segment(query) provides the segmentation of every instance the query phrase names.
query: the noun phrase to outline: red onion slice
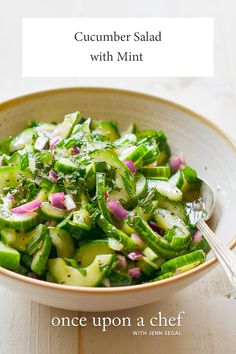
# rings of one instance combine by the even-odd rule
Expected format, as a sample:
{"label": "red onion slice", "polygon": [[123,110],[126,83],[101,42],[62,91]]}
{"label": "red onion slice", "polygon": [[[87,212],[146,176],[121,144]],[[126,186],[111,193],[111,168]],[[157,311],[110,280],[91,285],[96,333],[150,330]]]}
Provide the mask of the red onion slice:
{"label": "red onion slice", "polygon": [[34,211],[40,207],[42,203],[42,201],[38,199],[37,199],[30,202],[14,208],[10,210],[14,213],[19,214],[24,214],[29,212],[33,212]]}
{"label": "red onion slice", "polygon": [[74,145],[71,149],[71,154],[73,155],[77,155],[80,151],[79,147],[75,146]]}
{"label": "red onion slice", "polygon": [[185,162],[182,154],[179,155],[170,157],[170,166],[172,170],[173,171],[175,172],[182,168],[185,164]]}
{"label": "red onion slice", "polygon": [[194,233],[193,238],[193,242],[196,243],[200,242],[200,241],[202,238],[202,233],[198,230]]}
{"label": "red onion slice", "polygon": [[40,151],[44,149],[49,139],[48,138],[43,136],[39,136],[36,140],[35,145],[34,144],[35,149],[40,150]]}
{"label": "red onion slice", "polygon": [[125,160],[124,163],[129,169],[134,175],[136,172],[136,168],[132,160]]}
{"label": "red onion slice", "polygon": [[49,177],[52,182],[56,183],[58,179],[58,176],[55,171],[51,170],[49,173]]}
{"label": "red onion slice", "polygon": [[153,231],[159,234],[161,234],[161,230],[160,229],[156,223],[152,221],[149,221],[149,225]]}
{"label": "red onion slice", "polygon": [[51,202],[52,206],[53,206],[60,209],[64,209],[65,207],[65,201],[64,203],[65,196],[64,192],[56,192],[58,193],[53,193],[50,198],[51,200]]}
{"label": "red onion slice", "polygon": [[114,216],[117,220],[121,220],[125,218],[129,215],[127,211],[125,210],[117,200],[114,199],[108,202],[108,207],[110,211]]}
{"label": "red onion slice", "polygon": [[117,258],[118,256],[118,262],[117,266],[120,268],[125,269],[127,268],[127,262],[126,257],[122,255],[118,255]]}
{"label": "red onion slice", "polygon": [[144,255],[140,252],[133,252],[129,253],[127,257],[132,260],[134,261],[139,259]]}
{"label": "red onion slice", "polygon": [[60,136],[57,136],[53,137],[50,141],[50,149],[52,149],[56,147],[62,139]]}
{"label": "red onion slice", "polygon": [[128,270],[129,275],[133,278],[136,278],[140,276],[141,275],[141,271],[139,267],[133,267]]}
{"label": "red onion slice", "polygon": [[66,208],[68,211],[72,210],[76,208],[76,205],[71,195],[66,195],[64,199],[64,203]]}

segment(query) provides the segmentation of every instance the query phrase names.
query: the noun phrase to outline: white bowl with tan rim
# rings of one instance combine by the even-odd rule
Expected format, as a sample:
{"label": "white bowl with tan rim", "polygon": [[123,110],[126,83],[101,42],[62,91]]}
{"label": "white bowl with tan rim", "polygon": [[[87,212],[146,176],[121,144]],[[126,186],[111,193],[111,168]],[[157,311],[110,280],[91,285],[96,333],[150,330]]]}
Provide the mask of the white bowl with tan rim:
{"label": "white bowl with tan rim", "polygon": [[[98,88],[67,88],[37,93],[21,97],[0,104],[0,139],[20,132],[27,124],[27,120],[59,121],[63,119],[64,114],[79,110],[84,117],[90,116],[98,119],[117,120],[121,129],[125,129],[130,123],[135,122],[139,128],[162,130],[166,132],[173,152],[183,152],[187,163],[197,170],[200,176],[210,184],[215,191],[217,203],[211,222],[211,226],[222,243],[233,249],[236,244],[236,219],[235,215],[236,205],[236,149],[232,142],[215,126],[199,115],[181,106],[159,98],[139,93],[121,90]],[[0,267],[0,280],[2,285],[23,296],[40,303],[64,309],[90,311],[104,311],[124,309],[138,306],[154,302],[182,289],[190,285],[201,278],[218,263],[210,251],[205,263],[192,270],[174,277],[157,282],[149,283],[133,286],[110,288],[93,288],[73,287],[51,283],[26,277]]]}

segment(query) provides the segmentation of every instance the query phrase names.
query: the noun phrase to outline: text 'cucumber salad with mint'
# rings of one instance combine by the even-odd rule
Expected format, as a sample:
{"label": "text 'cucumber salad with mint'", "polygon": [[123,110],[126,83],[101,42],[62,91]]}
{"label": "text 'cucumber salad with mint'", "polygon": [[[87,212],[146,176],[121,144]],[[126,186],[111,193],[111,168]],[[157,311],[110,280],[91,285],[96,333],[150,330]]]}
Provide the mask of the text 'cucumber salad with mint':
{"label": "text 'cucumber salad with mint'", "polygon": [[81,118],[79,112],[67,114],[61,124],[51,124],[35,121],[29,122],[28,127],[15,137],[10,137],[0,142],[0,266],[32,278],[65,285],[89,287],[108,287],[132,285],[169,278],[193,268],[204,262],[206,253],[210,250],[208,244],[189,219],[189,212],[191,203],[200,199],[201,181],[194,170],[186,165],[182,156],[171,156],[166,136],[163,131],[149,130],[138,130],[133,123],[125,132],[120,133],[116,122],[94,120]]}

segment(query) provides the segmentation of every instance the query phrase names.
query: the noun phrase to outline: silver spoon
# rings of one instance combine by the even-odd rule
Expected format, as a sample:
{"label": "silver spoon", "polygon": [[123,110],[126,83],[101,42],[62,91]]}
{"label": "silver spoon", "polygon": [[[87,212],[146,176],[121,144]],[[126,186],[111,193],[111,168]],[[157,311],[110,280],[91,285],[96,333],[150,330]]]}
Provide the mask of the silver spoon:
{"label": "silver spoon", "polygon": [[202,209],[194,208],[191,211],[194,223],[195,223],[198,229],[206,239],[218,260],[223,268],[231,283],[233,287],[234,291],[236,291],[236,257],[234,253],[229,249],[225,246],[220,243],[215,234],[209,227],[206,222],[211,216],[213,212],[215,205],[215,198],[214,193],[210,186],[205,182],[203,181],[200,192],[202,201],[204,205],[205,214],[202,211]]}

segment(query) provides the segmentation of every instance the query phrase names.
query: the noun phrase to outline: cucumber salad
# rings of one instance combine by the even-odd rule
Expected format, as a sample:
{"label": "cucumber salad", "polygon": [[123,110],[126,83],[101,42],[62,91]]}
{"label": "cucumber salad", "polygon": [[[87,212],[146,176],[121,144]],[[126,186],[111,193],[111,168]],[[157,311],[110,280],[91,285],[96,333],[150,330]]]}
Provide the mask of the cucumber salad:
{"label": "cucumber salad", "polygon": [[9,137],[0,143],[0,266],[29,277],[65,285],[89,287],[109,287],[133,285],[165,279],[189,270],[203,262],[210,247],[191,221],[190,214],[191,204],[200,200],[201,181],[198,177],[196,171],[186,165],[182,155],[172,156],[164,131],[153,130],[140,130],[132,123],[125,132],[120,133],[116,122],[81,118],[79,112],[67,114],[61,124],[30,121],[27,128],[15,137]]}

